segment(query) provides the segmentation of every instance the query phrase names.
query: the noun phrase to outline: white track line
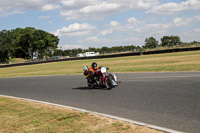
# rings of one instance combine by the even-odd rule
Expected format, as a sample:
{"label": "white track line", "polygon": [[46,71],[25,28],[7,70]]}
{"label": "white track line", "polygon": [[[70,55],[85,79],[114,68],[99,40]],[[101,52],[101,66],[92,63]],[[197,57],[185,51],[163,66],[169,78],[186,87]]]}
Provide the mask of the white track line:
{"label": "white track line", "polygon": [[107,114],[91,111],[83,109],[73,107],[69,106],[62,105],[48,102],[41,101],[30,99],[18,97],[4,95],[0,95],[0,96],[9,98],[13,98],[22,100],[34,102],[39,103],[46,104],[59,107],[72,109],[73,110],[79,111],[87,113],[95,114],[106,117],[114,119],[121,120],[127,122],[132,123],[136,125],[143,126],[158,130],[165,132],[172,133],[184,133],[182,132],[171,129],[157,126],[146,123],[142,123],[142,122],[135,121],[128,119],[120,117]]}

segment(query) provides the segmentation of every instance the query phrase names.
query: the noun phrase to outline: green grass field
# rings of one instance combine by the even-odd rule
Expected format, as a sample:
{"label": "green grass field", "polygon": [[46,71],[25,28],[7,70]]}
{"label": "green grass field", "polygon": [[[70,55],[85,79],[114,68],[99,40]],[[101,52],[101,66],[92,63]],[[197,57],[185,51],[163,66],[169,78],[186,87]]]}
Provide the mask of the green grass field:
{"label": "green grass field", "polygon": [[184,71],[200,71],[200,51],[193,51],[191,52],[181,52],[162,54],[148,55],[136,56],[122,57],[116,58],[100,59],[96,59],[72,61],[67,61],[52,63],[40,64],[36,65],[24,66],[5,68],[1,68],[0,71],[0,77],[16,77],[31,76],[52,75],[78,74],[82,74],[82,67],[85,65],[90,66],[93,61],[97,62],[99,66],[105,66],[109,67],[111,72],[163,72]]}
{"label": "green grass field", "polygon": [[141,133],[162,133],[158,131],[145,127],[137,126],[130,123],[125,122],[107,118],[92,114],[76,111],[69,109],[58,107],[47,105],[36,103],[10,98],[0,97],[0,132],[3,133],[112,133],[110,132],[117,133],[134,133],[132,132]]}

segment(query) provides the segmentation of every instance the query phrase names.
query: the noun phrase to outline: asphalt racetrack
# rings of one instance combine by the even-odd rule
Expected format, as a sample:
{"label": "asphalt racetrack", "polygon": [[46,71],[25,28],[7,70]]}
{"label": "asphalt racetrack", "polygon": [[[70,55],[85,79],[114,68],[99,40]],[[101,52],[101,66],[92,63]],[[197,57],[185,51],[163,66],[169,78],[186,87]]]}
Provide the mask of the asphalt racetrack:
{"label": "asphalt racetrack", "polygon": [[0,78],[0,95],[7,95],[12,96],[32,99],[70,106],[98,112],[108,114],[125,118],[158,126],[172,129],[184,132],[193,133],[200,133],[200,72],[160,72],[158,73],[125,73],[127,74],[119,73],[117,74],[118,80],[122,82],[119,86],[111,90],[99,89],[87,89],[86,79],[81,75],[46,76],[36,77],[10,78]]}

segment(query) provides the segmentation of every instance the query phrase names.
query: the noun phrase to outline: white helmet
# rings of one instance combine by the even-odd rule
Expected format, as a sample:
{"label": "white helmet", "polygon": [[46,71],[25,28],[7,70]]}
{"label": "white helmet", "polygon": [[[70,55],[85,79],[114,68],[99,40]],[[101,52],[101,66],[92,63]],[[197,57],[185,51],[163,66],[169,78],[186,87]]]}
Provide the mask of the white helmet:
{"label": "white helmet", "polygon": [[83,69],[85,71],[89,70],[88,69],[88,66],[84,66]]}

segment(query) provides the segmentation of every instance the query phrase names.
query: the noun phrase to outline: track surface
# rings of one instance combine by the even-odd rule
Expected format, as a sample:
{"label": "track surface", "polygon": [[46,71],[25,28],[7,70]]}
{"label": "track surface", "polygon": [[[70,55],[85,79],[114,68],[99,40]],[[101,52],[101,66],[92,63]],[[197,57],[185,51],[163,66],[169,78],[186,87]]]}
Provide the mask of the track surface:
{"label": "track surface", "polygon": [[0,78],[0,94],[33,99],[65,105],[84,109],[131,119],[137,121],[185,132],[194,133],[198,133],[200,130],[200,72],[170,72],[166,73],[137,73],[117,74],[118,79],[123,82],[119,86],[111,90],[95,89],[90,90],[87,88],[86,81],[82,75],[51,76],[35,77],[13,78]]}

